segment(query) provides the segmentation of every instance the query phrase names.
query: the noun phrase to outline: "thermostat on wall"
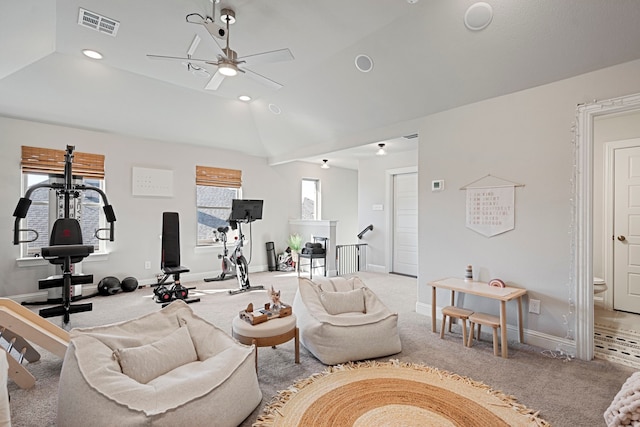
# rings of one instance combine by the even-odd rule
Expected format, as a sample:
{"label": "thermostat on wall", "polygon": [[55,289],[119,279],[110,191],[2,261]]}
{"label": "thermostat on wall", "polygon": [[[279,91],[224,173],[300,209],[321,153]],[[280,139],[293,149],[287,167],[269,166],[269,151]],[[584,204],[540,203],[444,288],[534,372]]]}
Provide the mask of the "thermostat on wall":
{"label": "thermostat on wall", "polygon": [[444,180],[433,180],[432,183],[432,192],[434,192],[443,191],[444,187]]}

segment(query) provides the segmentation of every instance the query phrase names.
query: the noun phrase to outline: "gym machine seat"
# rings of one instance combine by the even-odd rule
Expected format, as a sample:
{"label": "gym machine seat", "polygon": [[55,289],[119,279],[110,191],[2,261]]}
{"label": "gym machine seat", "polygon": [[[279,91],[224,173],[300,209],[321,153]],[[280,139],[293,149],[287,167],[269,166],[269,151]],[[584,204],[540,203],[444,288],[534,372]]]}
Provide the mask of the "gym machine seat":
{"label": "gym machine seat", "polygon": [[50,246],[41,248],[42,257],[55,265],[62,265],[62,305],[55,307],[40,309],[39,314],[44,317],[64,316],[63,321],[65,324],[69,322],[69,317],[71,313],[83,312],[92,310],[92,303],[71,305],[71,287],[73,283],[73,277],[71,265],[77,263],[95,251],[93,245],[83,245],[81,228],[79,222],[73,218],[60,218],[55,221],[52,229],[50,241]]}

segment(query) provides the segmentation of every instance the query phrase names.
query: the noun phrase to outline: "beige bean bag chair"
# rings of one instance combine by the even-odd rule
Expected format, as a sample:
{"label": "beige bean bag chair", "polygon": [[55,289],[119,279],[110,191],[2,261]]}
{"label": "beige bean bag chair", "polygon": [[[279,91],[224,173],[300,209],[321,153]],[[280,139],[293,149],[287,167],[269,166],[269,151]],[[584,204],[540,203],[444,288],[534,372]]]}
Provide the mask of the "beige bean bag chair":
{"label": "beige bean bag chair", "polygon": [[640,372],[635,372],[627,379],[605,412],[604,417],[607,427],[633,426],[640,426]]}
{"label": "beige bean bag chair", "polygon": [[70,343],[63,363],[59,386],[57,425],[66,427],[83,426],[238,426],[262,401],[254,364],[254,347],[241,345],[224,332],[195,314],[187,304],[178,299],[163,309],[133,320],[105,326],[72,330]]}
{"label": "beige bean bag chair", "polygon": [[297,316],[301,342],[310,352],[324,364],[331,365],[352,361],[382,357],[400,352],[401,344],[397,328],[398,315],[391,312],[365,284],[357,276],[347,279],[340,277],[327,278],[322,277],[311,280],[299,277],[299,286],[293,302],[293,313]]}

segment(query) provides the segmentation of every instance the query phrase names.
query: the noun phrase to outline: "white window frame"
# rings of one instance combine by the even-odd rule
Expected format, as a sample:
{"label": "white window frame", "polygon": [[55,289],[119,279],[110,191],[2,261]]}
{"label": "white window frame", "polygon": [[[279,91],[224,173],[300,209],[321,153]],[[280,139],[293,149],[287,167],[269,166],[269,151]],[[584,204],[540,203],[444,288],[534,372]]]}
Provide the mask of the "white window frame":
{"label": "white window frame", "polygon": [[[304,220],[321,220],[321,188],[320,179],[314,178],[302,178],[301,183],[301,191],[300,218]],[[305,183],[309,183],[313,184],[315,189],[314,200],[314,210],[312,214],[312,218],[305,217],[304,212],[305,199],[307,194],[305,194]]]}

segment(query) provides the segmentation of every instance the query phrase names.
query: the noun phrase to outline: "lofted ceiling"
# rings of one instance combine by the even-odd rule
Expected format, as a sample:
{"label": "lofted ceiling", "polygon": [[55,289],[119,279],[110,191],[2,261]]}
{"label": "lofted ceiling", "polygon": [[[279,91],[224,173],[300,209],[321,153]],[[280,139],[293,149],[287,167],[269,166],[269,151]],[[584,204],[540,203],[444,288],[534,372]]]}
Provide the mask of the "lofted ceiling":
{"label": "lofted ceiling", "polygon": [[[474,2],[463,0],[316,0],[223,0],[215,6],[216,19],[222,6],[235,10],[237,21],[230,27],[230,46],[242,56],[288,47],[295,59],[291,61],[257,64],[250,69],[283,85],[282,89],[269,88],[243,75],[226,78],[217,91],[204,90],[209,79],[192,73],[181,61],[151,60],[146,54],[185,56],[196,34],[202,37],[193,57],[215,60],[215,42],[203,26],[186,22],[187,14],[213,15],[213,3],[209,0],[26,0],[0,2],[0,115],[166,141],[225,148],[268,158],[272,164],[294,160],[314,161],[332,155],[352,158],[343,165],[351,168],[359,146],[374,146],[381,140],[405,149],[415,149],[418,140],[396,144],[400,137],[417,132],[416,120],[426,115],[640,58],[640,1],[634,0],[487,0],[495,13],[489,26],[481,31],[471,31],[463,24],[464,14]],[[77,25],[80,7],[120,22],[115,37]],[[373,70],[363,74],[353,64],[358,54],[367,54],[373,61]],[[105,57],[97,62],[81,55],[82,48],[100,51]],[[217,67],[200,63],[211,75]],[[237,99],[243,94],[253,97],[249,103]]]}

